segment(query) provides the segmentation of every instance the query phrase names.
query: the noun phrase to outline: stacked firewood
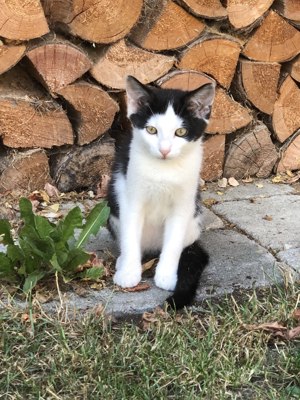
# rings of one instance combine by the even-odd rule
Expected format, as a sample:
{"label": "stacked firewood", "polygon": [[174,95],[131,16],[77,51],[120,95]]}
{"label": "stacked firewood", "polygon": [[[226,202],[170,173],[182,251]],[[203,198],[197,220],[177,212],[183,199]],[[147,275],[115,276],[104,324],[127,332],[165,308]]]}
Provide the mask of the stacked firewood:
{"label": "stacked firewood", "polygon": [[109,174],[114,151],[114,141],[128,129],[126,115],[125,76],[132,75],[144,83],[152,83],[168,88],[193,89],[212,80],[217,82],[216,98],[207,130],[202,178],[206,180],[216,180],[222,176],[240,178],[251,176],[266,177],[273,173],[300,169],[300,0],[130,0],[0,0],[0,192],[20,188],[37,189],[52,180],[61,191],[92,188]]}

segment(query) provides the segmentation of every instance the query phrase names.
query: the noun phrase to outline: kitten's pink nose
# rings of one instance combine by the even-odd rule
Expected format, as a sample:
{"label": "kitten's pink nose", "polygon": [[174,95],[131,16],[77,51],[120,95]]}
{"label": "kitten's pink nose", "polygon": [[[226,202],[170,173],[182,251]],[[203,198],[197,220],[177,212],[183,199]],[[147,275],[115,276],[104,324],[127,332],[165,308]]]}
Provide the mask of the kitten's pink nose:
{"label": "kitten's pink nose", "polygon": [[172,150],[169,148],[160,148],[160,152],[162,155],[164,159],[165,159],[170,152]]}

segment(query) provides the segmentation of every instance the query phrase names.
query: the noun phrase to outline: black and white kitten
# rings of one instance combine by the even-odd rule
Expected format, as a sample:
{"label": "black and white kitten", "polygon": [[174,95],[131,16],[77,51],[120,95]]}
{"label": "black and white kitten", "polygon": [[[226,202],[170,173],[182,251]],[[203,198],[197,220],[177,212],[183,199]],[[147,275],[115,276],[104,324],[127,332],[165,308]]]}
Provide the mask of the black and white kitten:
{"label": "black and white kitten", "polygon": [[162,289],[174,291],[173,295],[166,300],[177,309],[189,304],[193,300],[201,274],[208,261],[208,256],[198,242],[201,231],[201,214],[198,191],[200,170],[202,158],[202,136],[208,122],[214,97],[215,89],[214,84],[208,84],[190,92],[145,86],[130,75],[127,79],[127,101],[128,115],[133,127],[132,132],[117,150],[108,197],[111,213],[109,223],[110,229],[119,241],[120,255],[117,261],[114,283],[122,287],[133,287],[140,282],[142,273],[141,260],[144,254],[154,253],[160,255],[154,278],[155,284]]}

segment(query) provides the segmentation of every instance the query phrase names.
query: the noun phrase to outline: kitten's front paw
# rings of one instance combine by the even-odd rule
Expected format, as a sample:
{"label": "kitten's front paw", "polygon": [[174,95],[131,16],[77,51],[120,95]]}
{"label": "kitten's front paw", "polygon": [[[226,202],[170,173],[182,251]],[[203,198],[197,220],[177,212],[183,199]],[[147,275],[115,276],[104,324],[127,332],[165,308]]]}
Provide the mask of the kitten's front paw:
{"label": "kitten's front paw", "polygon": [[165,290],[172,291],[174,290],[177,282],[177,273],[175,273],[166,269],[161,268],[157,268],[154,278],[154,279],[156,286]]}
{"label": "kitten's front paw", "polygon": [[132,264],[127,267],[127,266],[122,265],[118,258],[116,269],[117,269],[115,274],[113,278],[114,283],[124,288],[134,287],[135,286],[140,282],[141,278],[141,266],[139,265],[135,266]]}

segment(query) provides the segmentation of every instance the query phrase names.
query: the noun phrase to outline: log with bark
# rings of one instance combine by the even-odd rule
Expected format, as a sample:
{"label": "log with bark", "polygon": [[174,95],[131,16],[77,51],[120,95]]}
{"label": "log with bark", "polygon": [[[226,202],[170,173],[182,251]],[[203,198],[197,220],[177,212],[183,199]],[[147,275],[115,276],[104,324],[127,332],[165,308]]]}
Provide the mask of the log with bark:
{"label": "log with bark", "polygon": [[67,0],[43,0],[46,15],[54,26],[58,23],[60,28],[75,36],[77,36],[90,42],[107,44],[112,43],[126,36],[137,21],[141,12],[143,1],[139,0],[123,1],[125,0],[101,0],[97,1]]}
{"label": "log with bark", "polygon": [[250,102],[262,112],[271,115],[273,112],[274,104],[277,98],[277,90],[280,73],[281,65],[277,63],[259,62],[244,60],[240,60],[238,68],[236,72],[234,84],[234,93],[237,99],[244,103]]}
{"label": "log with bark", "polygon": [[22,69],[15,67],[4,74],[0,75],[0,132],[4,145],[15,148],[21,148],[38,147],[49,148],[60,145],[73,143],[73,133],[71,125],[67,116],[62,107],[49,96],[42,92]]}
{"label": "log with bark", "polygon": [[74,190],[93,189],[101,182],[102,177],[110,174],[112,162],[114,155],[114,140],[108,135],[104,135],[93,142],[84,146],[73,146],[67,149],[58,151],[50,157],[51,165],[51,174],[59,190],[63,192],[66,192]]}
{"label": "log with bark", "polygon": [[298,55],[295,59],[291,61],[290,69],[290,73],[293,79],[297,80],[296,81],[300,82],[300,55]]}
{"label": "log with bark", "polygon": [[222,176],[223,172],[223,168],[225,153],[225,135],[214,135],[208,137],[206,141],[204,142],[203,163],[201,174],[202,179],[206,181],[212,181],[216,180]]}
{"label": "log with bark", "polygon": [[224,167],[224,177],[234,177],[237,179],[245,178],[249,176],[255,176],[259,178],[267,178],[271,173],[275,164],[278,159],[278,154],[275,146],[272,141],[270,132],[266,126],[261,122],[257,122],[254,126],[252,125],[248,127],[231,142],[226,157],[226,161]]}
{"label": "log with bark", "polygon": [[291,140],[289,140],[287,144],[283,146],[280,150],[281,156],[280,162],[278,164],[277,168],[277,172],[279,173],[287,171],[299,170],[300,168],[300,131],[293,135],[293,136]]}
{"label": "log with bark", "polygon": [[227,0],[227,9],[229,20],[232,26],[236,29],[243,29],[251,27],[252,28],[258,23],[264,14],[270,7],[274,0]]}
{"label": "log with bark", "polygon": [[187,6],[189,11],[196,16],[210,19],[214,19],[218,20],[223,19],[227,17],[227,11],[226,9],[219,0],[209,0],[211,1],[203,0],[182,0],[181,3]]}
{"label": "log with bark", "polygon": [[90,60],[83,50],[66,40],[56,39],[51,38],[45,42],[44,40],[27,52],[26,56],[34,70],[35,77],[53,94],[63,87],[73,82],[80,77],[91,68],[92,64]]}
{"label": "log with bark", "polygon": [[248,58],[259,61],[274,62],[282,62],[290,60],[300,52],[300,32],[275,12],[271,10],[261,25],[251,37],[244,48],[243,53]]}
{"label": "log with bark", "polygon": [[202,32],[206,26],[198,19],[194,17],[177,4],[170,0],[146,0],[144,4],[144,8],[140,19],[137,24],[130,33],[130,37],[134,43],[145,49],[159,51],[176,49],[184,46],[196,39]]}
{"label": "log with bark", "polygon": [[0,0],[0,36],[10,39],[17,40],[27,40],[39,37],[49,32],[49,28],[41,4],[39,0],[23,1],[25,0]]}
{"label": "log with bark", "polygon": [[116,89],[125,89],[125,79],[127,75],[132,75],[145,84],[152,82],[164,75],[171,69],[175,61],[174,57],[151,53],[125,42],[124,40],[121,40],[110,47],[104,52],[102,51],[91,70],[92,76],[100,83],[108,87]]}
{"label": "log with bark", "polygon": [[221,36],[210,35],[202,38],[184,52],[178,65],[179,69],[192,70],[206,73],[214,77],[219,84],[226,88],[230,86],[232,79],[234,75],[240,51],[240,46],[238,42],[232,39],[225,38]]}
{"label": "log with bark", "polygon": [[0,193],[9,190],[22,189],[30,191],[44,188],[45,184],[52,181],[50,175],[48,158],[44,151],[40,149],[21,151],[23,152],[10,151],[6,153],[2,153],[0,156]]}
{"label": "log with bark", "polygon": [[103,90],[98,86],[82,81],[78,81],[61,89],[58,92],[67,102],[69,106],[69,115],[77,134],[77,144],[81,145],[89,143],[105,133],[111,126],[115,115],[119,108],[117,103]]}
{"label": "log with bark", "polygon": [[300,4],[299,0],[275,0],[274,6],[277,11],[283,16],[287,19],[292,20],[290,21],[296,25],[300,25]]}
{"label": "log with bark", "polygon": [[26,46],[24,45],[12,46],[1,45],[0,48],[0,74],[1,74],[7,71],[16,65],[24,55],[26,50]]}
{"label": "log with bark", "polygon": [[282,143],[288,138],[296,131],[300,128],[300,90],[294,80],[288,75],[280,87],[280,94],[277,100],[274,105],[274,109],[272,122],[274,131],[278,140]]}

